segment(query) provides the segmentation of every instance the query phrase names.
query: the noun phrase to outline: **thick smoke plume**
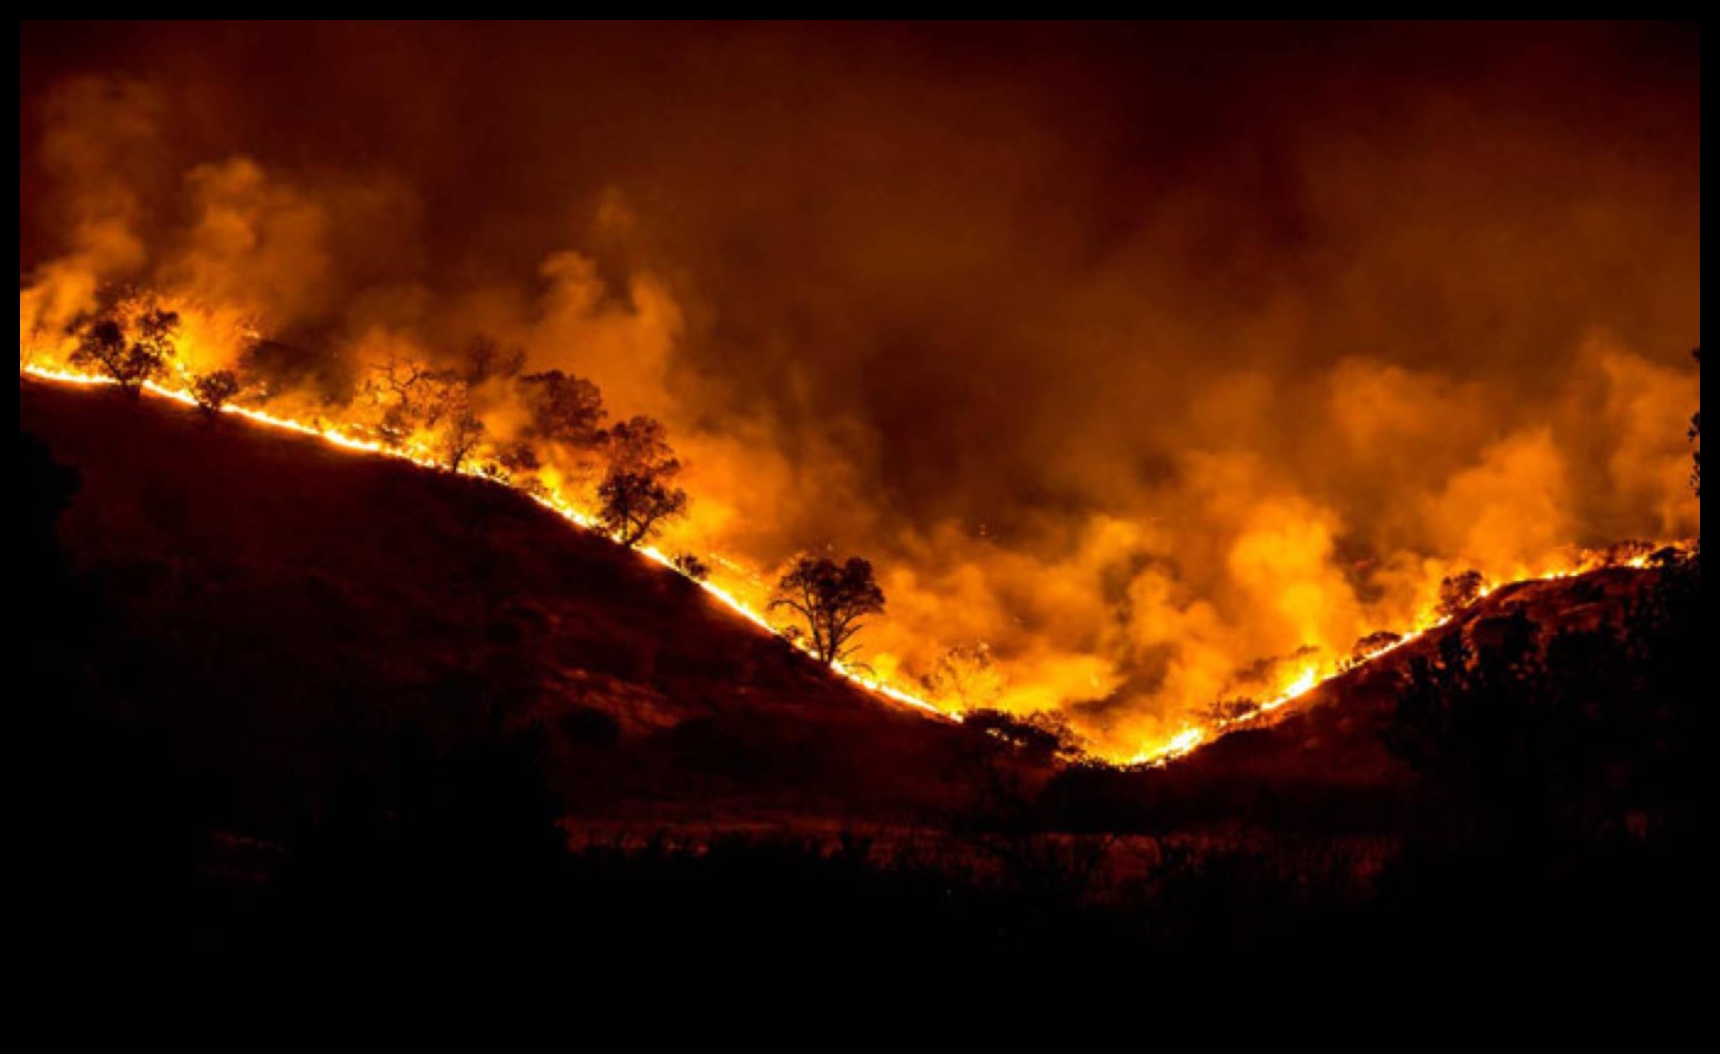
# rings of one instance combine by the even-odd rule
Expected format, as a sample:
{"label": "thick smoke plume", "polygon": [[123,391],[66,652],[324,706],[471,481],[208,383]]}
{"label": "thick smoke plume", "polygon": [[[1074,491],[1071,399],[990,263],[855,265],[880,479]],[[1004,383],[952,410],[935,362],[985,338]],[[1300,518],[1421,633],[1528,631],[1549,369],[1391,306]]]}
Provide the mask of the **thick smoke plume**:
{"label": "thick smoke plume", "polygon": [[[1062,711],[1100,747],[1123,753],[1166,736],[1213,699],[1273,692],[1310,648],[1338,656],[1366,632],[1410,623],[1434,605],[1442,576],[1473,566],[1497,580],[1556,565],[1573,547],[1697,534],[1683,423],[1698,396],[1688,349],[1699,342],[1699,122],[1697,32],[1691,28],[1130,28],[229,26],[25,26],[21,44],[21,357],[65,355],[67,326],[124,286],[154,290],[182,312],[192,369],[232,365],[262,336],[312,360],[272,397],[336,414],[371,364],[393,356],[449,363],[478,337],[526,349],[529,370],[563,369],[599,383],[612,417],[659,416],[683,458],[694,510],[664,547],[714,555],[718,573],[757,597],[796,551],[828,549],[872,557],[890,606],[861,642],[879,674],[913,683],[950,647],[985,641],[1006,677],[1004,707]],[[515,434],[522,411],[498,389],[479,400],[491,436]]]}

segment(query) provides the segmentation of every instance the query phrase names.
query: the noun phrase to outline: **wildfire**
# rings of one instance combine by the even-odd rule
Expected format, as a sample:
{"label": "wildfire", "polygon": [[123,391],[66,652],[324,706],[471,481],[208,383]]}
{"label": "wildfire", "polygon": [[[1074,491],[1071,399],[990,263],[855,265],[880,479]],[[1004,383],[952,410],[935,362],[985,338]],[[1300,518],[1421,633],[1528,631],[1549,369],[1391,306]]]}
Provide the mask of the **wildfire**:
{"label": "wildfire", "polygon": [[[1417,641],[1454,620],[1456,615],[1439,615],[1430,611],[1424,615],[1417,626],[1385,643],[1353,656],[1349,664],[1342,666],[1305,665],[1278,693],[1248,713],[1185,726],[1163,743],[1143,749],[1124,761],[1124,765],[1158,767],[1185,756],[1234,728],[1262,723],[1268,716],[1325,684]],[[1650,565],[1651,554],[1647,553],[1610,563],[1594,554],[1582,553],[1570,565],[1521,574],[1507,585],[1574,578],[1604,566],[1616,566],[1643,569]],[[1476,599],[1481,599],[1497,591],[1502,585],[1485,585],[1478,591]]]}
{"label": "wildfire", "polygon": [[[423,469],[466,476],[499,486],[509,486],[505,481],[484,474],[481,468],[470,464],[451,470],[418,446],[393,447],[374,440],[353,435],[337,427],[312,424],[227,403],[219,411],[268,427],[312,437],[342,449],[407,461]],[[686,577],[729,611],[802,651],[809,651],[803,643],[786,638],[761,612],[718,583],[686,575],[667,554],[652,546],[639,546],[636,551],[666,569]],[[953,715],[909,691],[860,672],[839,662],[832,666],[835,673],[868,692],[941,719],[959,721],[961,715]],[[556,494],[519,491],[578,528],[602,533],[597,521]],[[83,386],[110,386],[116,383],[108,377],[29,363],[21,371],[39,379]],[[142,388],[151,395],[195,408],[196,399],[185,390],[147,381]]]}
{"label": "wildfire", "polygon": [[[1233,728],[1261,723],[1275,712],[1342,675],[1412,643],[1451,621],[1454,616],[1429,611],[1409,630],[1352,657],[1347,665],[1301,663],[1274,695],[1243,713],[1184,725],[1167,739],[1109,761],[1126,766],[1162,766],[1190,754]],[[219,411],[262,426],[312,437],[340,449],[406,461],[422,469],[465,476],[518,491],[579,529],[604,533],[598,521],[554,491],[534,491],[512,486],[507,480],[487,474],[481,466],[469,462],[453,469],[434,456],[426,443],[412,442],[396,446],[360,435],[343,426],[302,421],[228,403]],[[644,544],[635,550],[665,569],[688,578],[719,604],[739,617],[809,655],[808,644],[785,636],[760,610],[722,584],[687,574],[668,553]],[[942,720],[961,722],[963,718],[902,687],[838,661],[831,666],[833,672],[871,694]],[[1514,583],[1575,577],[1608,563],[1593,554],[1580,554],[1561,564],[1523,570]],[[105,376],[33,363],[21,364],[21,372],[42,380],[84,386],[109,386],[117,383]],[[142,387],[150,395],[194,408],[198,403],[188,389],[147,380]],[[1646,567],[1651,557],[1645,552],[1627,560],[1610,561],[1615,566]],[[1484,585],[1475,593],[1478,600],[1500,587]],[[737,568],[730,560],[715,557],[721,566]]]}

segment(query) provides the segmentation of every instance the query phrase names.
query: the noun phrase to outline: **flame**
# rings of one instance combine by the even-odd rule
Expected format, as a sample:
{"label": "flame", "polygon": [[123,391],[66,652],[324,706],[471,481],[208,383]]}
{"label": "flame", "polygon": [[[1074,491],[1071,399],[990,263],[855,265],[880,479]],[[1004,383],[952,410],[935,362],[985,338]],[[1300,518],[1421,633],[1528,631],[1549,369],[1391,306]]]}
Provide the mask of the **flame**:
{"label": "flame", "polygon": [[[1198,725],[1185,725],[1166,740],[1143,748],[1120,762],[1129,767],[1160,767],[1185,756],[1233,728],[1263,723],[1269,715],[1332,681],[1411,644],[1454,621],[1457,616],[1441,616],[1431,611],[1425,613],[1416,626],[1392,641],[1353,657],[1351,663],[1343,668],[1306,663],[1278,693],[1244,716],[1218,718]],[[1653,556],[1648,552],[1624,560],[1608,561],[1603,554],[1585,552],[1578,555],[1572,563],[1525,572],[1510,582],[1482,586],[1478,599],[1482,599],[1509,585],[1574,578],[1607,566],[1647,569]],[[1682,543],[1674,543],[1673,548],[1686,548]]]}
{"label": "flame", "polygon": [[[430,471],[462,475],[513,490],[507,483],[485,475],[479,467],[470,464],[452,471],[429,454],[421,444],[395,448],[371,439],[355,436],[338,427],[313,424],[274,415],[256,409],[227,404],[220,411],[265,427],[309,436],[341,449],[399,459]],[[653,546],[639,546],[636,551],[667,570],[686,577],[729,611],[807,654],[812,654],[806,646],[785,637],[761,612],[718,583],[686,576],[668,555]],[[944,720],[960,721],[959,715],[950,714],[930,702],[898,686],[864,674],[839,662],[831,667],[836,674],[869,693]],[[21,372],[42,380],[89,387],[114,385],[112,378],[32,363],[23,364]],[[541,494],[519,491],[577,528],[604,534],[595,520],[557,494]],[[142,387],[148,394],[193,408],[198,403],[186,390],[148,381]]]}
{"label": "flame", "polygon": [[[1382,646],[1354,657],[1347,667],[1311,662],[1300,665],[1275,694],[1244,715],[1184,725],[1166,739],[1143,746],[1132,754],[1100,759],[1128,767],[1159,767],[1186,756],[1234,728],[1257,723],[1337,678],[1414,642],[1452,621],[1429,608],[1409,631]],[[465,476],[520,492],[578,529],[607,535],[595,519],[557,492],[531,492],[489,475],[474,463],[451,469],[432,455],[425,441],[393,446],[354,432],[353,427],[294,419],[228,403],[220,411],[264,427],[314,438],[339,449],[405,461],[427,471]],[[646,544],[635,550],[661,567],[689,579],[726,610],[810,656],[809,646],[784,635],[759,609],[723,584],[687,575],[667,553]],[[830,667],[835,674],[872,695],[941,720],[960,723],[964,714],[947,710],[889,680],[862,672],[852,665],[836,662]],[[1608,562],[1603,555],[1584,552],[1562,559],[1555,556],[1539,567],[1522,567],[1509,584],[1571,578],[1605,566],[1648,567],[1651,555],[1644,553],[1627,560]],[[89,387],[115,385],[110,377],[27,361],[21,364],[21,373],[46,381]],[[147,394],[192,408],[197,405],[182,369],[179,388],[149,380],[142,387]],[[739,573],[740,566],[719,555],[713,555],[715,563]],[[1503,585],[1490,583],[1481,589],[1480,597],[1490,595]]]}

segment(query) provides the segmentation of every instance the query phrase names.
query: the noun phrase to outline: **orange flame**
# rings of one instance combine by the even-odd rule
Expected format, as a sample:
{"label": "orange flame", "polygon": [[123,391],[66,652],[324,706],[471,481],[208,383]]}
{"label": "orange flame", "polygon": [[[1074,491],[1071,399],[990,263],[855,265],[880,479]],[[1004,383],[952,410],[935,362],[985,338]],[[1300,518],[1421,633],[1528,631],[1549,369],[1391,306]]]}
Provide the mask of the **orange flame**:
{"label": "orange flame", "polygon": [[[1344,673],[1408,645],[1451,620],[1429,611],[1403,636],[1354,658],[1347,668],[1314,662],[1302,664],[1274,695],[1246,714],[1184,725],[1166,739],[1143,746],[1134,753],[1103,759],[1126,766],[1162,766],[1192,753],[1230,729],[1259,722]],[[312,437],[340,449],[406,461],[422,469],[465,476],[518,491],[581,530],[604,533],[598,521],[557,493],[533,493],[486,474],[474,463],[450,470],[421,443],[396,448],[337,426],[302,421],[228,403],[220,411],[261,426]],[[635,550],[663,568],[689,578],[717,603],[747,622],[810,655],[807,645],[785,636],[760,610],[720,583],[688,576],[667,553],[648,545]],[[941,720],[962,722],[962,713],[948,711],[908,689],[839,662],[832,665],[833,672],[870,694]],[[1595,554],[1582,554],[1535,569],[1525,568],[1515,582],[1570,578],[1603,565]],[[21,373],[46,381],[90,387],[116,384],[105,376],[28,362],[21,365]],[[181,388],[150,381],[142,386],[149,395],[189,406],[198,405],[180,377]],[[1649,564],[1646,553],[1616,565],[1641,568]],[[1483,597],[1500,587],[1488,586],[1480,590]],[[717,557],[718,564],[733,566],[730,561]]]}
{"label": "orange flame", "polygon": [[[508,484],[484,475],[479,467],[467,465],[452,471],[418,447],[395,448],[370,439],[353,436],[339,428],[315,425],[228,403],[220,411],[263,426],[312,437],[342,449],[404,460],[426,470],[462,475],[504,487]],[[872,694],[945,720],[960,721],[960,716],[949,714],[925,699],[895,685],[862,674],[838,662],[832,668],[836,674]],[[690,578],[708,595],[736,615],[810,655],[806,646],[783,636],[762,613],[716,582]],[[23,373],[43,380],[85,386],[114,385],[112,378],[29,363],[21,367]],[[580,529],[603,533],[594,519],[559,496],[521,492]],[[142,387],[151,395],[194,408],[196,401],[186,390],[148,381]],[[635,551],[668,570],[687,577],[668,555],[652,546],[639,546]]]}

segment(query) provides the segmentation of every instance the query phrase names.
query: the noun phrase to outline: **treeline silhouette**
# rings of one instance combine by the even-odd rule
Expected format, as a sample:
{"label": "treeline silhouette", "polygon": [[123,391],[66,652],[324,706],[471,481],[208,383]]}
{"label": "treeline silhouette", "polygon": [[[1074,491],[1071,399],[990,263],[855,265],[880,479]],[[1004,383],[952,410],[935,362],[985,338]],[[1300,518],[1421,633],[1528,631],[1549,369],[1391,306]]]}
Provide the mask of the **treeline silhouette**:
{"label": "treeline silhouette", "polygon": [[[635,548],[653,541],[668,523],[686,517],[692,499],[677,482],[684,468],[661,421],[641,414],[609,424],[601,389],[591,380],[556,369],[528,373],[526,349],[478,336],[447,366],[393,353],[360,369],[354,362],[329,371],[324,355],[256,336],[233,367],[193,373],[181,359],[182,318],[146,289],[103,289],[101,306],[72,320],[66,333],[77,340],[67,364],[108,378],[128,400],[137,401],[148,382],[180,385],[212,426],[231,404],[265,407],[283,391],[315,392],[324,411],[341,406],[346,428],[394,450],[429,458],[452,472],[474,470],[484,478],[540,497],[549,493],[541,470],[552,469],[565,492],[589,491],[597,526],[624,547]],[[854,658],[862,618],[884,612],[884,597],[868,560],[800,556],[777,582],[768,609],[789,611],[794,620],[778,629],[828,666]],[[677,553],[670,563],[695,582],[709,578],[710,565],[696,553]],[[484,414],[500,410],[525,422],[506,438],[492,435]]]}

